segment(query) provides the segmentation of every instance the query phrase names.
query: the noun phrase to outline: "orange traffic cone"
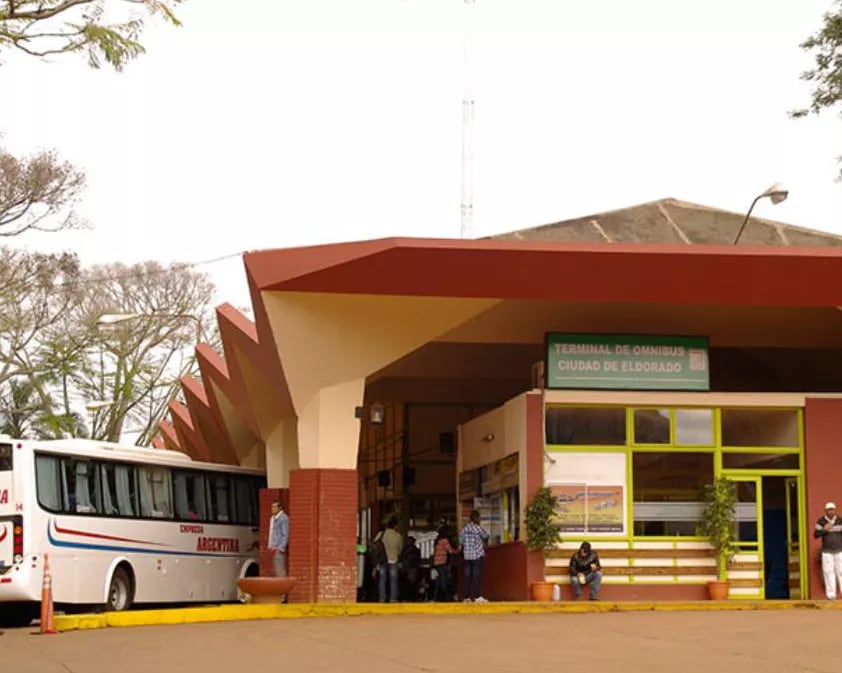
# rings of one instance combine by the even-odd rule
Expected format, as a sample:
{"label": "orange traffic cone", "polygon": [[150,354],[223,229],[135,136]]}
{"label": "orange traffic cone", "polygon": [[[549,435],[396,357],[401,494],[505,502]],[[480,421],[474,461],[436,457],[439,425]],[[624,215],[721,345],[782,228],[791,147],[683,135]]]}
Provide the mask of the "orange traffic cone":
{"label": "orange traffic cone", "polygon": [[42,593],[40,617],[40,634],[57,634],[54,623],[54,609],[52,591],[52,580],[49,565],[48,555],[44,554],[44,567],[42,587]]}

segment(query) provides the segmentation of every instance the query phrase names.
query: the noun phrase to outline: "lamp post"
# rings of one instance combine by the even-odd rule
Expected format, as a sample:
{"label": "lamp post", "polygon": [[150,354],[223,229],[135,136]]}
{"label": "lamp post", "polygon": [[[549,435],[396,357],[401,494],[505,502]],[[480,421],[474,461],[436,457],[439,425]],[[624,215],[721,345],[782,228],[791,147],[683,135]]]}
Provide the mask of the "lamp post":
{"label": "lamp post", "polygon": [[746,226],[750,218],[752,212],[757,202],[763,198],[769,198],[774,205],[781,203],[788,197],[788,190],[780,184],[776,183],[759,195],[753,200],[749,209],[741,225],[733,242],[733,245],[737,245]]}

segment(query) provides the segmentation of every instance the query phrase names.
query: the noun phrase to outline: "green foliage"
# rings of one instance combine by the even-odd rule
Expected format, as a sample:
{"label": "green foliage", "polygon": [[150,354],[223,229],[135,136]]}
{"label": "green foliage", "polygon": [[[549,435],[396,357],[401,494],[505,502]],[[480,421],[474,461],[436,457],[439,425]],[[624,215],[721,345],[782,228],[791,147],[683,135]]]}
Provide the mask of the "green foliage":
{"label": "green foliage", "polygon": [[[799,118],[814,114],[819,115],[823,110],[837,107],[842,100],[842,0],[836,0],[833,9],[824,14],[822,28],[802,43],[801,48],[810,53],[814,60],[814,66],[802,73],[801,79],[812,84],[810,106],[790,111],[790,117]],[[837,158],[842,162],[842,157]]]}
{"label": "green foliage", "polygon": [[0,4],[0,49],[11,47],[29,55],[41,57],[81,52],[86,53],[89,65],[95,68],[100,68],[103,61],[119,71],[125,64],[145,51],[138,39],[143,30],[145,17],[151,16],[175,26],[181,26],[174,9],[184,0],[17,0]]}
{"label": "green foliage", "polygon": [[[164,267],[152,262],[129,266],[114,264],[83,271],[73,255],[51,256],[0,248],[0,426],[5,426],[7,434],[23,438],[81,436],[117,441],[127,431],[139,432],[138,444],[149,443],[171,400],[180,392],[180,378],[196,372],[194,349],[198,340],[216,342],[212,310],[214,288],[206,276],[182,265]],[[132,319],[107,326],[97,324],[103,314],[135,315]]]}
{"label": "green foliage", "polygon": [[728,564],[736,552],[736,491],[734,483],[726,477],[721,476],[716,479],[713,484],[706,485],[704,492],[705,508],[700,529],[701,535],[705,536],[716,550],[717,556],[718,575],[720,580],[726,580]]}
{"label": "green foliage", "polygon": [[525,518],[527,537],[527,545],[530,549],[544,552],[545,556],[558,543],[561,525],[555,522],[555,512],[558,502],[558,498],[554,496],[549,488],[543,487],[537,491],[535,496],[526,508],[525,513]]}

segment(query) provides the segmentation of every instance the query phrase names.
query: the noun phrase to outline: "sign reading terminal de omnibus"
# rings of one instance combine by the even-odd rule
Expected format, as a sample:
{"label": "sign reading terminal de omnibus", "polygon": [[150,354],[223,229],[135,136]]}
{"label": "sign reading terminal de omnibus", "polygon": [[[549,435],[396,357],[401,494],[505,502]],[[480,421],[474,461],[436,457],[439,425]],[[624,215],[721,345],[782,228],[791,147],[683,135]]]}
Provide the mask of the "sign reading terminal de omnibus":
{"label": "sign reading terminal de omnibus", "polygon": [[551,389],[574,389],[674,390],[707,391],[709,387],[708,341],[703,337],[648,336],[640,335],[597,335],[549,333],[547,339],[546,386]]}

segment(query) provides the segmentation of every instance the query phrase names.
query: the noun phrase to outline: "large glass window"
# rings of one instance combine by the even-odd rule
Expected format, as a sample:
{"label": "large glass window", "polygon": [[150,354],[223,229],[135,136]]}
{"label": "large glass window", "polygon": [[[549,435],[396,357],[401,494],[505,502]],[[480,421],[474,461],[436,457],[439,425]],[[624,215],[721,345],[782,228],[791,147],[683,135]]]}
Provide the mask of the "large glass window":
{"label": "large glass window", "polygon": [[169,469],[150,466],[137,467],[138,487],[141,516],[155,518],[173,518],[171,479]]}
{"label": "large glass window", "polygon": [[713,446],[714,440],[713,409],[675,409],[674,414],[674,427],[675,444],[681,446]]}
{"label": "large glass window", "polygon": [[695,536],[704,507],[703,502],[704,486],[713,482],[714,466],[714,453],[693,453],[641,452],[633,454],[632,469],[633,484],[634,526],[635,534],[643,536]]}
{"label": "large glass window", "polygon": [[798,425],[798,411],[793,409],[784,410],[755,408],[751,409],[729,409],[725,408],[721,410],[722,442],[723,447],[775,447],[798,448],[800,444]]}
{"label": "large glass window", "polygon": [[547,407],[546,412],[546,443],[550,445],[611,446],[624,446],[626,442],[626,408],[552,407]]}
{"label": "large glass window", "polygon": [[726,469],[751,469],[755,470],[784,469],[799,469],[799,455],[795,453],[776,454],[770,453],[741,453],[723,452],[722,457],[722,466]]}
{"label": "large glass window", "polygon": [[635,409],[633,413],[634,423],[634,443],[639,445],[670,444],[671,439],[670,428],[670,414],[669,409]]}

